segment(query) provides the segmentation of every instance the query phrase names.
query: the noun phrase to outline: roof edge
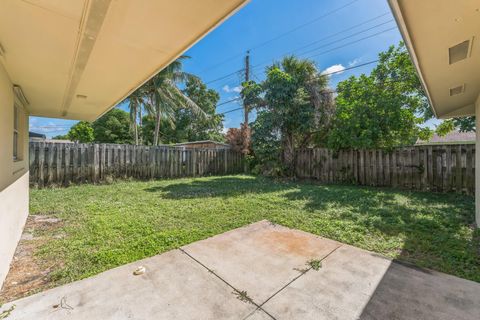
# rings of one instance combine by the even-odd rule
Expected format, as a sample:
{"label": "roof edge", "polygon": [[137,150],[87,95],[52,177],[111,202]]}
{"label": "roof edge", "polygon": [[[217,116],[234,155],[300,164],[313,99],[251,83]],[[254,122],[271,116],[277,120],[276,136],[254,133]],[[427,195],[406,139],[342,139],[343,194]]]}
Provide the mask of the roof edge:
{"label": "roof edge", "polygon": [[146,78],[132,88],[125,94],[120,98],[116,100],[113,104],[106,108],[106,110],[94,118],[86,119],[86,121],[92,122],[99,118],[115,107],[122,102],[122,101],[147,82],[154,76],[165,68],[202,39],[221,24],[240,10],[252,0],[240,0],[241,3],[225,14],[225,15],[215,22],[208,28],[199,33],[188,45],[182,48],[170,59],[166,63],[162,65]]}
{"label": "roof edge", "polygon": [[426,94],[431,108],[436,118],[439,118],[432,99],[421,69],[418,60],[413,43],[411,39],[399,4],[399,0],[388,0],[388,3],[395,19],[399,30],[400,30],[401,35],[413,62],[423,88]]}

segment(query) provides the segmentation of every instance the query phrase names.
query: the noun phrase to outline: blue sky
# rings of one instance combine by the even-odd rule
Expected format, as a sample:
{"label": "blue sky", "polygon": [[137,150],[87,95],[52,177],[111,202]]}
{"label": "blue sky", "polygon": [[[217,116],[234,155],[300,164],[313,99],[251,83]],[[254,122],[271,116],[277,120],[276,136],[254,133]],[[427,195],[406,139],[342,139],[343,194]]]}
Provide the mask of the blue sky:
{"label": "blue sky", "polygon": [[[212,88],[217,90],[221,96],[220,103],[238,96],[238,87],[242,81],[241,74],[235,71],[242,69],[246,51],[250,50],[253,80],[263,80],[265,67],[286,54],[293,53],[301,57],[310,58],[316,62],[320,71],[337,71],[371,61],[376,59],[379,52],[386,50],[390,45],[399,43],[401,38],[386,0],[252,0],[246,6],[200,41],[186,53],[191,57],[184,65],[185,71],[198,75]],[[65,134],[76,121],[34,117],[30,117],[31,131],[46,133],[49,137],[60,134]],[[371,64],[330,76],[330,83],[333,88],[337,83],[351,76],[369,72],[376,64]],[[238,127],[243,118],[241,110],[225,114],[225,128]],[[220,113],[240,107],[237,101],[217,107]],[[433,126],[439,121],[431,121],[428,125]],[[217,81],[213,81],[230,74],[232,75]]]}

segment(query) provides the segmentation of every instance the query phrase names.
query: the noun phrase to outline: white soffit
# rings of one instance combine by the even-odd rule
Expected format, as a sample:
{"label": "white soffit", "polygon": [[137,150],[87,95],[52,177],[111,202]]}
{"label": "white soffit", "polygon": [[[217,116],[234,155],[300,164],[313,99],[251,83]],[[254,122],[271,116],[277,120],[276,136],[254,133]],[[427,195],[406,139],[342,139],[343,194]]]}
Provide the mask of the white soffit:
{"label": "white soffit", "polygon": [[435,113],[437,117],[444,118],[475,115],[475,102],[480,92],[480,0],[388,0],[404,39],[406,43]]}
{"label": "white soffit", "polygon": [[69,0],[0,0],[0,41],[3,50],[0,59],[13,83],[20,86],[30,102],[28,109],[33,116],[60,117],[92,121],[120,102],[133,91],[176,58],[247,2],[247,0]]}

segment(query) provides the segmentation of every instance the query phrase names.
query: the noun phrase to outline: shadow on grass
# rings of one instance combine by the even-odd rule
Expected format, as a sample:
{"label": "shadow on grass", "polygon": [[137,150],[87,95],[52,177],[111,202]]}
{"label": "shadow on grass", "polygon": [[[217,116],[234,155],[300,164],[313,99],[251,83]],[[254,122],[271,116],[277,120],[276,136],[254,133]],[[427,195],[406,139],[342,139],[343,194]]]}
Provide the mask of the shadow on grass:
{"label": "shadow on grass", "polygon": [[238,176],[240,177],[228,176],[226,177],[213,177],[206,179],[196,179],[189,182],[176,183],[165,186],[157,186],[146,188],[145,191],[150,192],[158,192],[162,198],[169,199],[187,199],[213,197],[228,197],[251,193],[266,193],[278,191],[287,188],[294,188],[283,182],[277,182],[261,177]]}
{"label": "shadow on grass", "polygon": [[305,209],[312,211],[332,210],[336,212],[336,218],[344,221],[349,220],[355,225],[355,229],[367,237],[374,233],[386,239],[402,239],[403,244],[393,256],[398,259],[414,263],[422,267],[426,267],[453,274],[480,282],[480,232],[474,229],[474,203],[472,198],[461,195],[403,191],[390,189],[343,186],[324,187],[332,190],[324,192],[321,188],[313,188],[306,186],[296,191],[287,193],[286,197],[291,201],[306,200]]}
{"label": "shadow on grass", "polygon": [[[419,192],[382,188],[341,185],[322,185],[310,182],[299,182],[278,181],[262,177],[231,176],[201,179],[144,189],[149,192],[159,192],[160,196],[166,199],[184,199],[214,197],[228,197],[249,194],[253,195],[275,193],[273,196],[287,200],[282,208],[289,215],[287,208],[291,205],[302,210],[305,214],[295,218],[290,227],[296,228],[298,222],[304,230],[351,244],[374,250],[423,267],[427,267],[480,282],[480,232],[474,230],[474,202],[471,197],[455,194],[443,194],[428,192]],[[264,217],[275,221],[276,214],[273,209],[270,216]],[[323,225],[327,223],[333,223],[327,228]],[[357,239],[363,239],[360,244]]]}

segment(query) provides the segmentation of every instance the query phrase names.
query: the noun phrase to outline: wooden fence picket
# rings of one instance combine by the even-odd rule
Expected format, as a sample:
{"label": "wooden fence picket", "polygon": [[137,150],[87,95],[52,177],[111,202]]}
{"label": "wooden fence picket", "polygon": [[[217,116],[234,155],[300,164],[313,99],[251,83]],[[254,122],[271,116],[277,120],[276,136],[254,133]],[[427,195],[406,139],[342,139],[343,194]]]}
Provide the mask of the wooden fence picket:
{"label": "wooden fence picket", "polygon": [[108,178],[115,178],[119,179],[128,178],[149,179],[160,178],[191,177],[222,174],[239,173],[243,172],[241,161],[243,156],[239,153],[226,149],[182,149],[174,147],[164,146],[153,147],[149,146],[120,145],[108,144],[82,144],[39,142],[30,142],[29,158],[30,170],[30,183],[41,187],[51,185],[63,185],[67,186],[72,183],[79,183],[90,182],[94,183],[104,181]]}
{"label": "wooden fence picket", "polygon": [[325,183],[345,182],[363,185],[400,187],[415,190],[430,190],[442,192],[451,191],[461,193],[474,194],[475,158],[475,145],[445,145],[443,146],[419,146],[400,148],[391,151],[373,150],[342,150],[335,152],[331,150],[321,148],[298,150],[296,168],[298,178],[315,179]]}
{"label": "wooden fence picket", "polygon": [[[243,155],[230,149],[183,149],[167,146],[136,146],[130,145],[53,143],[47,142],[31,142],[29,151],[30,177],[31,183],[39,186],[58,185],[68,185],[72,183],[93,182],[101,182],[108,178],[132,178],[144,179],[205,176],[244,172]],[[318,180],[327,183],[353,183],[361,185],[391,186],[418,190],[449,191],[473,194],[475,187],[475,145],[445,145],[441,146],[419,146],[395,149],[391,151],[373,150],[342,150],[337,152],[320,148],[299,150],[297,158],[296,170],[298,177]]]}

